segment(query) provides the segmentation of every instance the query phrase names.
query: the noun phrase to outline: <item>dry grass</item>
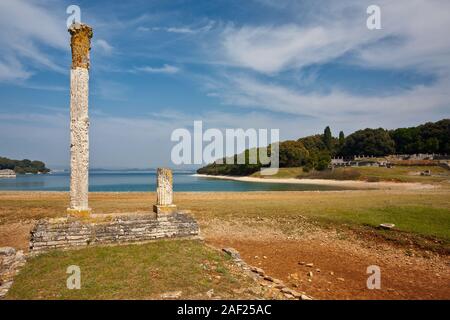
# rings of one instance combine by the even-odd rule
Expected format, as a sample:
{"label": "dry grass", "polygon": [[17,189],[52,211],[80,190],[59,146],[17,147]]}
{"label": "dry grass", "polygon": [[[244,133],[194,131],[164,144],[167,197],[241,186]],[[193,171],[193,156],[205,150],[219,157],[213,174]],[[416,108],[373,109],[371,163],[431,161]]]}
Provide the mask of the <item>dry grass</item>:
{"label": "dry grass", "polygon": [[[192,210],[194,215],[202,222],[215,218],[226,220],[254,219],[261,217],[294,221],[300,217],[306,217],[313,220],[347,224],[376,226],[381,223],[391,222],[396,224],[399,230],[416,233],[420,235],[437,237],[446,240],[450,240],[450,192],[447,188],[434,190],[376,190],[317,192],[285,192],[209,193],[175,193],[175,201],[180,208]],[[47,217],[65,216],[65,211],[68,201],[68,193],[44,192],[1,192],[0,197],[0,224],[13,223]],[[103,213],[149,211],[155,199],[154,193],[90,193],[90,204],[95,213]]]}

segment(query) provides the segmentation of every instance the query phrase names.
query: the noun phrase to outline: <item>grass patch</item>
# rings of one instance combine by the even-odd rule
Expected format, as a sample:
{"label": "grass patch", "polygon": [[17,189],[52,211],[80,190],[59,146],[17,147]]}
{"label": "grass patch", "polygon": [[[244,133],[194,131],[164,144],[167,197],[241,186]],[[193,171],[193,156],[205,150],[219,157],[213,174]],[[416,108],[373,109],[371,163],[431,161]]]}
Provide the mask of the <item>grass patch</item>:
{"label": "grass patch", "polygon": [[277,173],[274,175],[269,176],[261,175],[260,171],[255,172],[251,175],[252,177],[265,178],[269,179],[272,178],[294,178],[302,174],[304,168],[300,167],[292,167],[290,168],[279,168]]}
{"label": "grass patch", "polygon": [[404,206],[400,207],[394,206],[389,207],[373,208],[369,208],[357,210],[342,211],[339,215],[333,216],[321,216],[320,218],[335,222],[356,224],[361,225],[367,225],[373,227],[377,227],[382,223],[394,223],[398,230],[414,233],[428,237],[433,237],[445,239],[450,242],[450,210],[443,208],[434,208],[419,206]]}
{"label": "grass patch", "polygon": [[[361,174],[361,178],[365,180],[372,179],[387,181],[409,182],[430,183],[448,182],[450,178],[450,170],[437,166],[394,166],[393,168],[375,167],[366,167],[354,168]],[[431,176],[421,176],[420,173],[426,170],[430,170],[432,174]]]}
{"label": "grass patch", "polygon": [[[410,182],[429,183],[448,183],[450,180],[450,170],[437,166],[395,166],[391,168],[381,167],[348,167],[336,168],[332,170],[316,171],[304,172],[301,167],[291,168],[280,168],[276,175],[268,176],[261,176],[259,171],[251,176],[269,179],[274,178],[297,178],[324,179],[347,180],[361,180],[373,182],[384,181]],[[420,173],[426,170],[431,170],[432,176],[421,176]]]}
{"label": "grass patch", "polygon": [[322,179],[345,180],[359,180],[361,177],[361,173],[357,169],[353,168],[336,168],[338,169],[331,170],[317,171],[313,171],[306,173],[304,172],[296,177],[299,178]]}
{"label": "grass patch", "polygon": [[[185,240],[183,241],[161,241],[140,245],[132,245],[108,247],[92,247],[79,250],[61,251],[55,251],[30,259],[15,280],[13,286],[7,295],[7,299],[148,299],[159,298],[161,293],[182,290],[182,298],[201,298],[209,289],[214,289],[215,294],[225,297],[232,297],[232,289],[247,285],[248,280],[230,271],[229,260],[225,255],[203,245],[200,241]],[[81,269],[81,290],[69,290],[66,286],[67,276],[66,271],[69,265],[78,265]]]}

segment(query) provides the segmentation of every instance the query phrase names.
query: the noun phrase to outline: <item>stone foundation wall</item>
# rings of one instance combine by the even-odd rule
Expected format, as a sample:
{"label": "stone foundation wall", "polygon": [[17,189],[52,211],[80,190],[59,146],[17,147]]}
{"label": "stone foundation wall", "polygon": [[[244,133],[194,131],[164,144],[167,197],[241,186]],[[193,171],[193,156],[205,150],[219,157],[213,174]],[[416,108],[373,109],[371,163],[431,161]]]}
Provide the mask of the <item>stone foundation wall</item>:
{"label": "stone foundation wall", "polygon": [[85,221],[68,218],[47,220],[41,220],[31,232],[30,250],[33,252],[40,252],[59,248],[80,247],[97,244],[111,244],[141,242],[162,238],[192,237],[199,235],[199,228],[197,222],[191,217],[185,214],[179,213],[175,213],[170,215],[162,215],[157,218],[152,214],[146,214],[124,215],[110,218],[108,221]]}
{"label": "stone foundation wall", "polygon": [[13,277],[18,273],[20,268],[25,264],[26,260],[25,256],[22,250],[18,251],[11,247],[2,247],[0,250],[0,299],[4,297],[12,285],[13,283]]}

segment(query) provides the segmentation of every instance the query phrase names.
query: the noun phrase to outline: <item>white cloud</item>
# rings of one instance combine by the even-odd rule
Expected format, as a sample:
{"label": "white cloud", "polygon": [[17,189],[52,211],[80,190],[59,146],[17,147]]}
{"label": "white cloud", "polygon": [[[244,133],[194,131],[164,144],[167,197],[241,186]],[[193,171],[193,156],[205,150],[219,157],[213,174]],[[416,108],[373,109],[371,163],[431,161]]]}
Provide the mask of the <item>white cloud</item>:
{"label": "white cloud", "polygon": [[[413,67],[432,68],[434,72],[443,67],[450,69],[450,42],[447,34],[450,29],[450,2],[437,0],[390,1],[381,0],[377,3],[381,8],[382,30],[367,30],[366,25],[366,9],[369,2],[348,0],[326,5],[317,18],[305,25],[293,24],[228,27],[222,35],[221,44],[227,61],[238,66],[264,73],[275,73],[286,69],[302,67],[318,63],[326,63],[340,57],[349,52],[355,53],[358,63],[373,67],[390,68],[402,68]],[[378,41],[391,38],[398,41]]]}
{"label": "white cloud", "polygon": [[22,65],[16,60],[11,58],[4,61],[0,60],[0,82],[5,81],[20,81],[28,79],[31,75],[31,72],[26,71],[24,70]]}
{"label": "white cloud", "polygon": [[211,20],[205,25],[201,27],[198,27],[194,28],[189,26],[179,27],[152,27],[152,28],[141,26],[137,28],[137,30],[142,32],[153,31],[161,31],[170,33],[189,34],[195,34],[209,31],[214,27],[215,23],[215,22]]}
{"label": "white cloud", "polygon": [[389,95],[370,96],[356,95],[338,90],[334,90],[328,93],[321,93],[311,92],[305,93],[275,84],[266,83],[247,77],[232,76],[223,82],[222,87],[215,90],[226,104],[262,109],[274,112],[296,115],[302,115],[325,119],[329,121],[339,121],[346,118],[354,120],[358,118],[383,118],[389,115],[392,119],[402,117],[407,113],[414,113],[418,116],[425,116],[439,110],[448,105],[448,87],[450,87],[450,81],[444,79],[430,87],[420,85],[408,90]]}
{"label": "white cloud", "polygon": [[135,68],[136,71],[140,71],[150,73],[158,73],[173,74],[179,72],[180,70],[178,67],[166,64],[164,64],[163,67],[153,67],[147,66]]}
{"label": "white cloud", "polygon": [[313,64],[327,62],[340,56],[352,49],[358,44],[369,42],[371,37],[367,36],[363,40],[362,32],[357,29],[348,30],[343,26],[337,24],[333,26],[326,26],[302,27],[290,24],[279,26],[261,26],[253,27],[247,26],[237,29],[230,27],[224,32],[223,45],[228,59],[235,65],[252,69],[264,73],[272,73],[291,68],[299,68]]}
{"label": "white cloud", "polygon": [[94,46],[100,48],[102,52],[109,55],[110,54],[111,54],[114,48],[105,40],[103,39],[98,39],[94,41]]}
{"label": "white cloud", "polygon": [[194,33],[196,32],[192,29],[185,27],[180,28],[174,27],[169,27],[167,28],[153,28],[154,31],[163,30],[167,32],[174,33],[185,33],[183,34],[190,33]]}
{"label": "white cloud", "polygon": [[0,79],[6,80],[27,79],[30,75],[29,67],[31,61],[37,66],[43,67],[58,72],[64,72],[64,69],[56,63],[45,53],[40,48],[41,44],[59,50],[68,50],[67,41],[68,37],[63,16],[54,14],[49,10],[35,4],[35,2],[20,0],[2,0],[0,3],[0,54],[9,58],[0,62],[4,66],[0,68]]}
{"label": "white cloud", "polygon": [[450,28],[450,2],[439,0],[414,0],[410,1],[381,1],[382,23],[383,32],[388,36],[397,37],[399,41],[385,41],[358,51],[361,61],[372,67],[391,68],[417,68],[423,71],[450,75],[450,43],[448,35]]}

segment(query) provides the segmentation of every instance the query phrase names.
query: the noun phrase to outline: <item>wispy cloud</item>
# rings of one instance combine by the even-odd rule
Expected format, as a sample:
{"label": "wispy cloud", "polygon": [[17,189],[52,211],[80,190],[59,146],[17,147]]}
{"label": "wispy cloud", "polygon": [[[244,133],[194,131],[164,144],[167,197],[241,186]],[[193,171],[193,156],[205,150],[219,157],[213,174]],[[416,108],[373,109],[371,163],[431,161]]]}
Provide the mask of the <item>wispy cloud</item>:
{"label": "wispy cloud", "polygon": [[[225,54],[224,59],[238,66],[264,73],[274,73],[293,68],[300,68],[314,64],[323,64],[334,60],[347,54],[353,54],[353,62],[366,66],[385,68],[403,68],[414,67],[431,68],[436,72],[443,67],[450,70],[450,41],[444,41],[450,28],[450,2],[444,1],[378,1],[382,14],[382,30],[367,30],[366,25],[366,1],[345,0],[329,5],[336,10],[324,10],[314,23],[303,25],[294,24],[270,25],[245,25],[240,27],[230,26],[225,29],[222,35],[221,44]],[[339,10],[338,5],[349,10]]]}
{"label": "wispy cloud", "polygon": [[102,39],[98,39],[93,42],[95,48],[99,48],[101,51],[102,52],[108,55],[112,53],[114,48],[113,47],[113,46],[109,44],[106,40]]}
{"label": "wispy cloud", "polygon": [[343,26],[322,26],[304,27],[290,24],[279,26],[245,26],[240,28],[230,27],[224,31],[222,44],[226,55],[225,58],[235,65],[264,73],[275,73],[286,69],[299,68],[318,63],[325,63],[342,55],[359,45],[370,42],[370,35],[364,36],[364,32],[360,29],[348,29]]}
{"label": "wispy cloud", "polygon": [[196,33],[196,31],[187,27],[183,27],[179,28],[175,27],[167,27],[163,28],[159,27],[154,27],[150,30],[155,31],[165,31],[171,33],[180,33],[184,34],[189,33]]}
{"label": "wispy cloud", "polygon": [[173,27],[175,26],[167,27],[147,27],[141,26],[137,28],[137,30],[142,32],[155,31],[159,31],[171,33],[188,34],[195,34],[209,31],[214,27],[215,23],[214,21],[209,21],[206,25],[199,27],[184,26],[180,27]]}
{"label": "wispy cloud", "polygon": [[19,0],[2,0],[0,3],[0,55],[7,58],[0,58],[0,80],[22,80],[30,77],[31,73],[30,69],[38,67],[45,68],[62,73],[65,70],[58,64],[43,50],[40,47],[44,45],[59,50],[67,50],[67,37],[65,27],[65,22],[60,15],[51,14],[51,11],[38,5],[34,2]]}
{"label": "wispy cloud", "polygon": [[389,95],[369,96],[351,94],[337,89],[327,93],[313,92],[304,92],[272,83],[266,83],[250,77],[234,75],[226,78],[221,82],[215,82],[213,91],[226,105],[237,106],[266,110],[278,113],[313,117],[330,121],[338,121],[344,118],[348,119],[384,117],[388,114],[394,119],[404,116],[405,112],[414,113],[417,117],[432,113],[448,105],[448,98],[447,89],[450,85],[450,81],[443,80],[432,86],[417,86],[412,89]]}
{"label": "wispy cloud", "polygon": [[30,72],[25,70],[22,64],[13,57],[5,57],[4,61],[0,60],[0,82],[5,81],[22,81],[27,79],[33,74]]}
{"label": "wispy cloud", "polygon": [[137,67],[133,70],[138,71],[149,73],[154,73],[173,74],[179,72],[180,70],[178,67],[166,64],[165,64],[161,67],[153,67],[149,66]]}

